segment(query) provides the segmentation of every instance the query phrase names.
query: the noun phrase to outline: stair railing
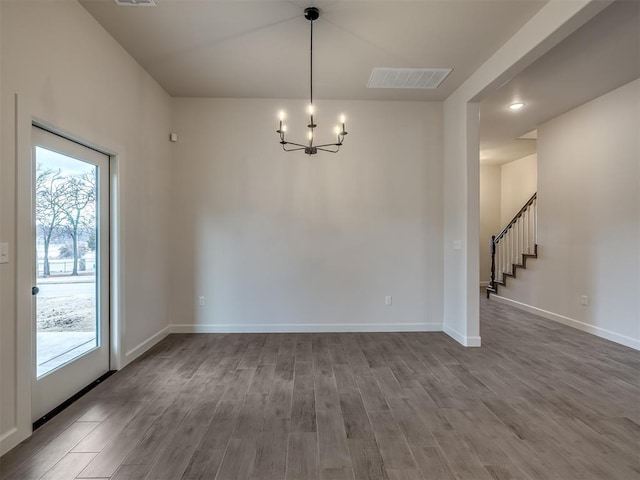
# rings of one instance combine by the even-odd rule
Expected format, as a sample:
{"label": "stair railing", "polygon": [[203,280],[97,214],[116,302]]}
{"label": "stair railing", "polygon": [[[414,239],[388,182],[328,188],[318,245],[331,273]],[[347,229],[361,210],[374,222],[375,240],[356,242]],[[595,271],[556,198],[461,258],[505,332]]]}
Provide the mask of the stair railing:
{"label": "stair railing", "polygon": [[514,275],[514,266],[521,266],[523,255],[535,255],[537,251],[537,191],[498,235],[491,237],[490,251],[491,257],[491,279],[487,295],[492,291],[497,291],[497,284],[504,284],[504,275]]}

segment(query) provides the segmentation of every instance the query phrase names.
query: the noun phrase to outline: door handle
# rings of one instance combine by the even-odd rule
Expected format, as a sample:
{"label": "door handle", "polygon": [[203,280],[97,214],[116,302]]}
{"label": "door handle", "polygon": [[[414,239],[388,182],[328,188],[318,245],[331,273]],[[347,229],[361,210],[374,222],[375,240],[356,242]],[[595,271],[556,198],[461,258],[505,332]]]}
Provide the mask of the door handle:
{"label": "door handle", "polygon": [[32,289],[32,295],[36,295],[38,294],[40,290],[37,286],[33,286]]}

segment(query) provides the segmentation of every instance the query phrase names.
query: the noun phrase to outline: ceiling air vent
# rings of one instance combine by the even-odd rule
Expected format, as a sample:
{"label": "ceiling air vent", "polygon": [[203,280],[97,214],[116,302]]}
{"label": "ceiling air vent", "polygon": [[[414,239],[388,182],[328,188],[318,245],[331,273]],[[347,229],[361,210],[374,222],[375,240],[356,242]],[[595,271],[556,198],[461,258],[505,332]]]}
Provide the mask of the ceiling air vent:
{"label": "ceiling air vent", "polygon": [[409,89],[433,89],[437,88],[453,69],[445,68],[387,68],[375,67],[372,72],[367,85],[368,88],[386,88]]}
{"label": "ceiling air vent", "polygon": [[115,0],[115,3],[119,6],[156,6],[155,0]]}

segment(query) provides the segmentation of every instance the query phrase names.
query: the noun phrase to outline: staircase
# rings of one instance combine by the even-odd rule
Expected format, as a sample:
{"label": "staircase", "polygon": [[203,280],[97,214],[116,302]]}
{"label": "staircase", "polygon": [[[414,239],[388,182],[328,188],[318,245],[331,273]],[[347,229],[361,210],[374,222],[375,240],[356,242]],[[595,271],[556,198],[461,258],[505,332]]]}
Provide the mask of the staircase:
{"label": "staircase", "polygon": [[517,268],[526,268],[527,258],[537,258],[537,193],[534,193],[522,208],[498,235],[491,237],[490,251],[491,255],[491,280],[487,290],[487,299],[491,293],[498,294],[498,286],[505,286],[507,277],[516,277]]}

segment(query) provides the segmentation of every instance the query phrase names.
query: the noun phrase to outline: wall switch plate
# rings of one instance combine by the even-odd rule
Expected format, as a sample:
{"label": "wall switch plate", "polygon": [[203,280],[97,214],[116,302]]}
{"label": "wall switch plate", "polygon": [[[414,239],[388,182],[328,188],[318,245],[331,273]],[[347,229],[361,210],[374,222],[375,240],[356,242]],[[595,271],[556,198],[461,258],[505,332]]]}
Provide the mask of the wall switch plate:
{"label": "wall switch plate", "polygon": [[453,240],[453,249],[456,250],[461,250],[461,240]]}
{"label": "wall switch plate", "polygon": [[0,263],[9,263],[9,244],[7,243],[0,243]]}
{"label": "wall switch plate", "polygon": [[582,295],[580,301],[581,305],[588,306],[589,304],[589,299],[587,295]]}
{"label": "wall switch plate", "polygon": [[204,296],[200,296],[199,299],[199,304],[200,306],[204,306],[205,304],[205,298]]}
{"label": "wall switch plate", "polygon": [[391,306],[392,304],[392,296],[388,295],[389,296],[385,296],[385,305],[387,306]]}

